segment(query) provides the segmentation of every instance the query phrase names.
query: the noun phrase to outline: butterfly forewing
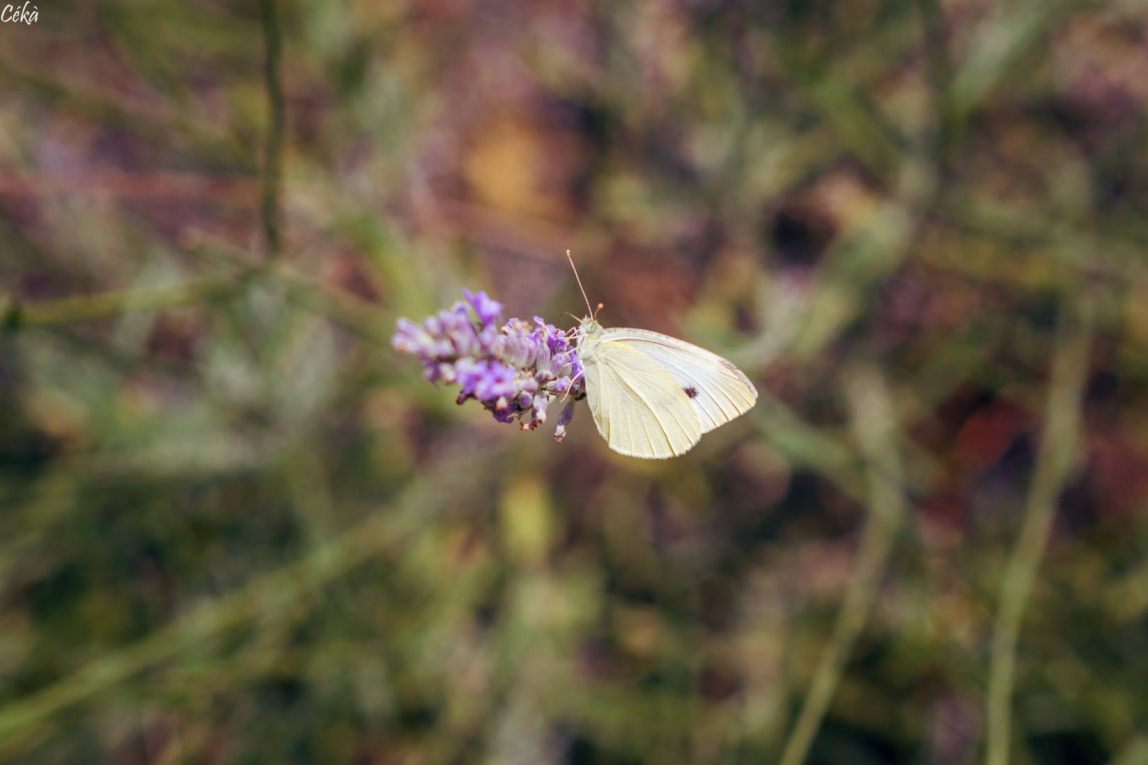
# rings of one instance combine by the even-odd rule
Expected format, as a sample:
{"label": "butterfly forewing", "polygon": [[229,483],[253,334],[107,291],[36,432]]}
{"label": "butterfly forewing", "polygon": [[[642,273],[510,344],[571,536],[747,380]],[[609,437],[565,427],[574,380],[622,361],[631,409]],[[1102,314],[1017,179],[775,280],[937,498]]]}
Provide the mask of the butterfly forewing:
{"label": "butterfly forewing", "polygon": [[614,328],[604,330],[598,353],[612,353],[611,349],[622,348],[638,352],[653,362],[672,377],[678,389],[693,408],[699,421],[702,433],[708,432],[746,412],[754,405],[758,395],[756,389],[745,375],[729,361],[711,352],[667,335],[635,328]]}
{"label": "butterfly forewing", "polygon": [[703,431],[696,409],[673,375],[653,358],[623,343],[601,342],[585,349],[582,355],[585,372],[588,402],[599,432],[613,450],[626,455],[645,458],[668,458],[686,452],[698,442]]}

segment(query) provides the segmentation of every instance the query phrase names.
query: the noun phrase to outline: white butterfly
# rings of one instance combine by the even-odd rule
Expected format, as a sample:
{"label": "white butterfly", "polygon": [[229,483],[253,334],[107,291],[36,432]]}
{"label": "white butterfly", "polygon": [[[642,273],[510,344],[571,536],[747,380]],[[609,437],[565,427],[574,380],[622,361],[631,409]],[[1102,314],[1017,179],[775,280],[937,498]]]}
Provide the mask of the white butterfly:
{"label": "white butterfly", "polygon": [[638,328],[603,328],[593,316],[584,318],[576,331],[577,348],[584,370],[587,399],[598,431],[612,450],[625,455],[649,459],[664,459],[683,454],[697,444],[702,435],[748,411],[757,400],[757,391],[745,374],[729,361],[709,351],[670,336]]}

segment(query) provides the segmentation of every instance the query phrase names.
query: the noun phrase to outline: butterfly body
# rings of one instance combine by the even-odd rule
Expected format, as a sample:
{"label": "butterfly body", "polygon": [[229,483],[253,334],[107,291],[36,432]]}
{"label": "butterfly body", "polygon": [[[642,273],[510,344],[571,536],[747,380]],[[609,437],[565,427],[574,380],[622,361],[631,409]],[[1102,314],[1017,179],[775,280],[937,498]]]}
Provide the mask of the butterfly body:
{"label": "butterfly body", "polygon": [[729,361],[699,347],[663,334],[635,328],[603,328],[595,319],[584,319],[577,332],[579,356],[584,368],[587,398],[597,429],[612,450],[632,457],[662,459],[680,455],[692,448],[705,433],[745,413],[755,403],[758,393],[747,377]]}

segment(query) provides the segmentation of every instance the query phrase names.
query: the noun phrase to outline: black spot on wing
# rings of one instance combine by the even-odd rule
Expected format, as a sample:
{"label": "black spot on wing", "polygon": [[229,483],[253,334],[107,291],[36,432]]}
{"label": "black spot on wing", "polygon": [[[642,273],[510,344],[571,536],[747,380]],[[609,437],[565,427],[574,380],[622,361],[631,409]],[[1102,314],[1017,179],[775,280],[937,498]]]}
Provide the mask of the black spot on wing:
{"label": "black spot on wing", "polygon": [[690,386],[683,389],[687,396],[691,399],[696,398],[699,394],[696,388],[692,386]]}

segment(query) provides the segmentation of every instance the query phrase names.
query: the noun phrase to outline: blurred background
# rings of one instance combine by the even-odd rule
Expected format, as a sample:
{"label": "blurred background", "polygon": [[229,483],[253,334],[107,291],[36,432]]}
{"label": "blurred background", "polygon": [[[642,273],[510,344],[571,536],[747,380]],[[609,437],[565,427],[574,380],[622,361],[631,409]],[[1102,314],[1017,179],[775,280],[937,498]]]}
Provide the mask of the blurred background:
{"label": "blurred background", "polygon": [[[0,24],[0,760],[25,763],[973,763],[1148,763],[1148,165],[1148,11],[1139,1],[943,0],[597,2],[469,0],[232,3],[40,2],[35,22]],[[582,404],[562,445],[548,426],[525,434],[424,381],[417,361],[390,349],[395,320],[447,308],[464,289],[485,289],[515,314],[570,326],[584,308],[562,252],[570,247],[604,323],[668,331],[734,359],[761,389],[759,405],[678,460],[646,463],[610,453]]]}

